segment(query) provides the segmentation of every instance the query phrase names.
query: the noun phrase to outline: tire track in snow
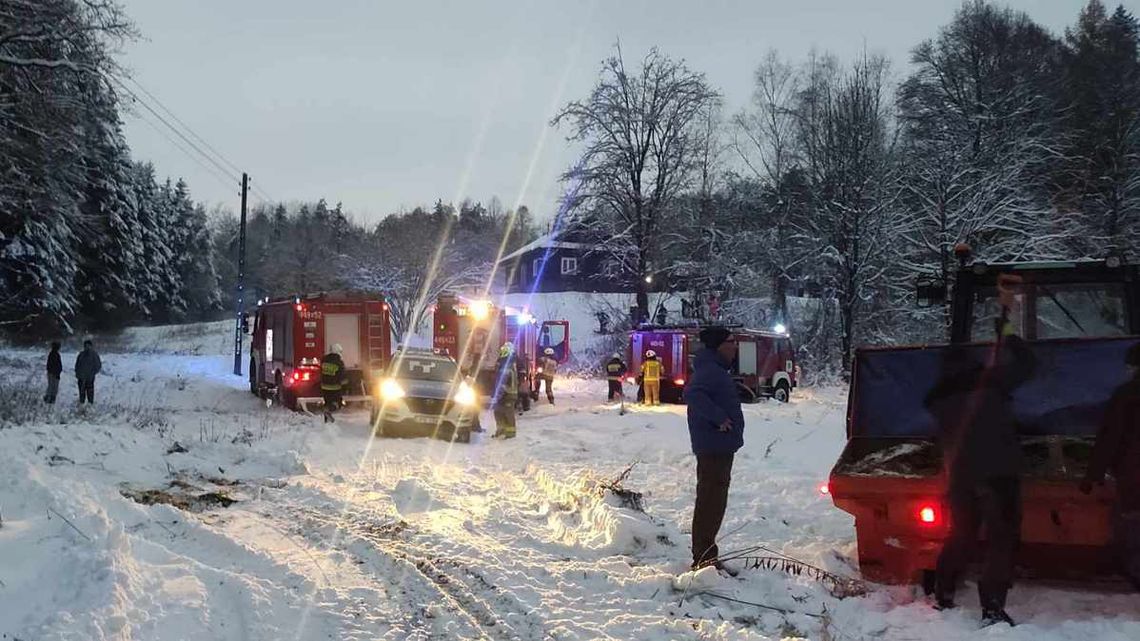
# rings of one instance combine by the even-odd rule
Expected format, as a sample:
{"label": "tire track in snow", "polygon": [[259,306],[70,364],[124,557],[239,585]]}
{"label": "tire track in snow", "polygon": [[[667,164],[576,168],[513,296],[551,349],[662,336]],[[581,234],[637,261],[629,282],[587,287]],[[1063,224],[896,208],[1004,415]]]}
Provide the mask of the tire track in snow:
{"label": "tire track in snow", "polygon": [[[550,638],[545,632],[544,623],[533,610],[489,581],[474,568],[423,543],[418,544],[404,537],[414,533],[406,523],[384,519],[373,519],[359,513],[342,513],[338,508],[319,509],[311,507],[284,506],[290,522],[310,539],[322,529],[330,529],[341,539],[338,547],[378,566],[397,565],[403,570],[402,577],[419,583],[412,588],[421,594],[426,590],[446,605],[448,610],[464,620],[476,638],[506,641],[536,641]],[[377,580],[391,582],[392,576],[373,568]],[[325,537],[318,537],[319,542],[329,544]],[[400,588],[410,587],[401,581]],[[421,603],[432,602],[422,598]]]}

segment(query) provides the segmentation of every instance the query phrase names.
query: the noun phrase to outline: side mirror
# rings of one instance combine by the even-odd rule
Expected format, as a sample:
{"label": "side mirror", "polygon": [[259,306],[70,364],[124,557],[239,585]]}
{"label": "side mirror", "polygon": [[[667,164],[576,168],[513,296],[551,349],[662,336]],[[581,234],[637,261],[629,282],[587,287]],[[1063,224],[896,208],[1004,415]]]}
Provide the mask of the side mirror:
{"label": "side mirror", "polygon": [[923,308],[928,308],[937,305],[945,304],[947,295],[947,286],[944,280],[933,277],[921,277],[916,282],[916,302],[918,307]]}

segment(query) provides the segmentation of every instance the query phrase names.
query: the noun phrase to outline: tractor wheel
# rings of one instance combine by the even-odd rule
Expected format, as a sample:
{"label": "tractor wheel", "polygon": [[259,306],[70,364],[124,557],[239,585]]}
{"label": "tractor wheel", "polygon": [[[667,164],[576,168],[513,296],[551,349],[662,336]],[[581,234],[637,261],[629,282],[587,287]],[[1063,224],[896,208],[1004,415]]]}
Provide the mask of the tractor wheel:
{"label": "tractor wheel", "polygon": [[777,402],[786,403],[790,401],[790,389],[786,381],[782,381],[777,384],[772,396]]}

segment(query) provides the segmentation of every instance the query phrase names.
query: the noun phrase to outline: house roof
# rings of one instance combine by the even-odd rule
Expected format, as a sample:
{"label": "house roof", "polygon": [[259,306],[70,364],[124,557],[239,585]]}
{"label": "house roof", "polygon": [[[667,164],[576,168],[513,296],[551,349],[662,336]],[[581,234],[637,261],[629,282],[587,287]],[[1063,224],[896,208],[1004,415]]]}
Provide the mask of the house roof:
{"label": "house roof", "polygon": [[547,234],[509,254],[500,259],[500,263],[511,261],[521,256],[536,250],[543,249],[579,249],[587,247],[585,243],[569,242],[558,240],[558,234]]}

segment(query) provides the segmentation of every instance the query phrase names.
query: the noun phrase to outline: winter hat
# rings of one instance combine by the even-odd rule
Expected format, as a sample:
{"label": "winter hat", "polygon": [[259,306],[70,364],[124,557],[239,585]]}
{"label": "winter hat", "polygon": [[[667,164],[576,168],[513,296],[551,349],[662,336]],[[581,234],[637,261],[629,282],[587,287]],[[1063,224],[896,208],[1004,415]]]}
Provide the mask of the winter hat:
{"label": "winter hat", "polygon": [[343,353],[343,347],[338,343],[336,343],[332,345],[332,352],[333,352],[338,355],[342,355]]}
{"label": "winter hat", "polygon": [[707,327],[701,330],[699,337],[703,345],[711,349],[716,349],[728,339],[730,335],[729,331],[723,327],[715,326],[713,327]]}

